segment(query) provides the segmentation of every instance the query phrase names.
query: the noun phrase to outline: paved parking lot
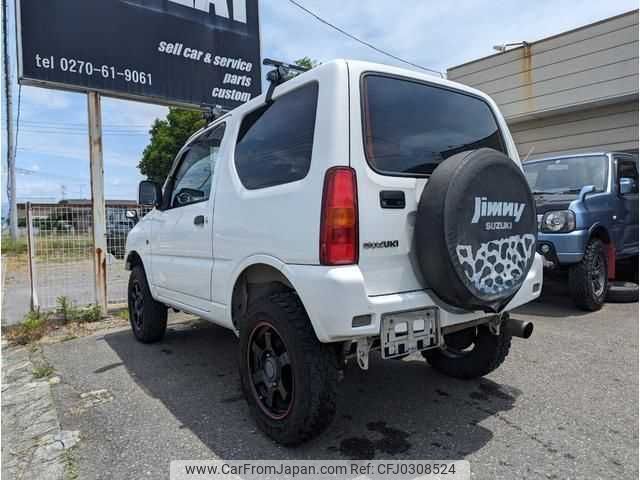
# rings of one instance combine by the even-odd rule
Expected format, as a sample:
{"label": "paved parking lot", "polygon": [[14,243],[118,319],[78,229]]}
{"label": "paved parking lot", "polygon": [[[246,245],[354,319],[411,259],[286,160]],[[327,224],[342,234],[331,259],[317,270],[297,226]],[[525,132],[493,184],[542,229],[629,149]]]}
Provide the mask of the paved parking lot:
{"label": "paved parking lot", "polygon": [[[296,449],[280,447],[256,431],[240,392],[236,361],[237,341],[232,333],[211,325],[174,324],[162,344],[142,345],[135,342],[128,329],[46,346],[44,353],[63,381],[52,388],[64,430],[80,430],[81,440],[74,453],[79,479],[167,478],[170,459],[342,459],[346,458],[407,459],[468,459],[475,479],[505,478],[638,478],[638,304],[610,305],[598,313],[585,314],[574,309],[567,299],[562,284],[546,291],[543,299],[522,309],[517,316],[535,321],[535,332],[530,340],[514,339],[511,353],[502,368],[478,382],[453,380],[438,374],[417,357],[394,362],[374,359],[368,372],[360,371],[353,363],[345,373],[335,423],[320,437]],[[79,395],[94,391],[93,402]]]}

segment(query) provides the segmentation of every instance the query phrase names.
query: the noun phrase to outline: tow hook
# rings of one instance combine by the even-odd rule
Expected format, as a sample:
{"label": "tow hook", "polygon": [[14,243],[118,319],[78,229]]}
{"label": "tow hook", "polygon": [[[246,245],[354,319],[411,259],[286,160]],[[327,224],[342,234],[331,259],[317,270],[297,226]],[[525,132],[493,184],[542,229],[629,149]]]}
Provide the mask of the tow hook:
{"label": "tow hook", "polygon": [[373,341],[368,337],[358,339],[357,344],[357,349],[356,354],[357,360],[359,367],[363,370],[368,370],[369,362],[369,355]]}
{"label": "tow hook", "polygon": [[513,336],[521,338],[526,339],[530,338],[533,332],[534,327],[533,323],[528,321],[511,318],[507,315],[506,315],[502,323],[501,328],[504,328],[507,333]]}

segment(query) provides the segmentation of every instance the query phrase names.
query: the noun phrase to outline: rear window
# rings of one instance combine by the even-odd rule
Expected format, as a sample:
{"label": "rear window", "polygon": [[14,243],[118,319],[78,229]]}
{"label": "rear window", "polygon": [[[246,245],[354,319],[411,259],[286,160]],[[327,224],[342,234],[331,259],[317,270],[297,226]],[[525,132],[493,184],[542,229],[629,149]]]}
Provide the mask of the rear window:
{"label": "rear window", "polygon": [[246,189],[258,189],[287,183],[303,179],[309,171],[312,154],[318,94],[318,84],[313,82],[277,98],[273,103],[250,113],[244,118],[241,125],[235,152],[235,164],[240,179]]}
{"label": "rear window", "polygon": [[439,87],[400,78],[368,74],[364,76],[362,100],[365,155],[371,167],[382,174],[418,176],[430,175],[443,160],[459,152],[487,147],[506,153],[504,142],[492,111],[484,101],[474,96]]}

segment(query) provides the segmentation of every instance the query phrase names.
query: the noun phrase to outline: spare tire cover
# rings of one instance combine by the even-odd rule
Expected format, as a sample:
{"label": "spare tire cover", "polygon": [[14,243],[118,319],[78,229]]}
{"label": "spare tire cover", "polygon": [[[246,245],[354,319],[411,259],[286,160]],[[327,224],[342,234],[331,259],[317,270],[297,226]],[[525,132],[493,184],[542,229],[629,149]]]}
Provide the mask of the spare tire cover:
{"label": "spare tire cover", "polygon": [[502,153],[492,149],[485,148],[452,155],[436,168],[424,189],[418,206],[415,230],[415,245],[418,263],[427,286],[448,304],[468,310],[481,310],[494,313],[500,311],[521,287],[534,260],[537,228],[534,200],[527,182],[519,166]]}

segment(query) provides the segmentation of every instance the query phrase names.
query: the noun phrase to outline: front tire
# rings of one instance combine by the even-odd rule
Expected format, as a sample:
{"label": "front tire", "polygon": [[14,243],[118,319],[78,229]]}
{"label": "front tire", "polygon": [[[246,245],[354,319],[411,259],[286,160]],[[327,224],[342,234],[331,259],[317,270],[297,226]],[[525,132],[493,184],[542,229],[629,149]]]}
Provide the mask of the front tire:
{"label": "front tire", "polygon": [[297,295],[291,292],[269,294],[251,303],[246,314],[240,320],[240,374],[243,391],[251,413],[257,425],[267,436],[284,445],[294,445],[299,444],[321,433],[332,421],[336,407],[336,395],[339,371],[337,354],[331,346],[318,341],[305,311]]}
{"label": "front tire", "polygon": [[596,311],[602,308],[604,303],[608,287],[608,268],[604,245],[599,239],[593,239],[588,242],[582,261],[570,267],[569,272],[569,285],[570,293],[575,304],[579,308],[586,311]]}
{"label": "front tire", "polygon": [[512,337],[502,328],[499,335],[492,334],[486,326],[478,326],[445,336],[445,346],[441,349],[433,349],[422,352],[424,357],[431,366],[441,373],[455,378],[466,379],[472,379],[484,376],[495,370],[503,363],[509,352]]}
{"label": "front tire", "polygon": [[156,342],[162,339],[165,333],[167,324],[167,306],[154,300],[151,294],[147,281],[145,272],[143,267],[139,265],[133,268],[130,275],[128,289],[128,299],[129,317],[133,332],[136,339],[143,343],[151,343]]}

